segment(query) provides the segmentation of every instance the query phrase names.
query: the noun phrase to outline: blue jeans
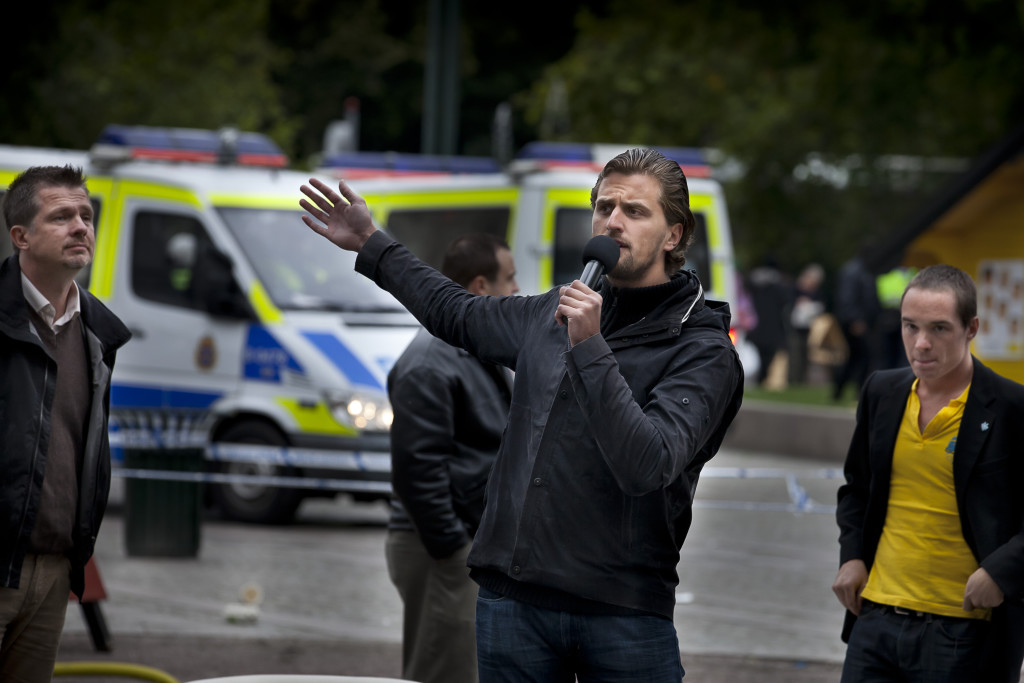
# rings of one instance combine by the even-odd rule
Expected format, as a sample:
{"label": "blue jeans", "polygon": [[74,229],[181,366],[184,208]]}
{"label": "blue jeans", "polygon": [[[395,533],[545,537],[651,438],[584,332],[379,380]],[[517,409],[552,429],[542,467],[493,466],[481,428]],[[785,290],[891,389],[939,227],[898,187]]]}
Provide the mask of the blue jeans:
{"label": "blue jeans", "polygon": [[990,628],[989,622],[932,615],[917,616],[896,614],[889,608],[865,601],[860,615],[854,625],[850,635],[841,679],[842,683],[880,683],[894,681],[913,683],[973,683],[978,681],[983,662],[983,652]]}
{"label": "blue jeans", "polygon": [[679,683],[684,675],[675,628],[671,620],[654,616],[606,616],[580,615],[544,609],[505,598],[482,587],[478,595],[476,620],[479,676],[481,683],[519,683],[530,681],[553,683],[578,681],[582,683],[642,681],[657,683]]}

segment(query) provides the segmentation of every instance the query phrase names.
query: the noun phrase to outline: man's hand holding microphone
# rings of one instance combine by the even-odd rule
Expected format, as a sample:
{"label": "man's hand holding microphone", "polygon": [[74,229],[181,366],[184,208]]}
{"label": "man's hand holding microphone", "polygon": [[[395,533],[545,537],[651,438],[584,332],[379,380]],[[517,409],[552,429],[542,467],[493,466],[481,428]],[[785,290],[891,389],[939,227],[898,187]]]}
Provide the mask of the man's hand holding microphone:
{"label": "man's hand holding microphone", "polygon": [[600,320],[602,297],[595,290],[601,278],[616,266],[619,256],[619,244],[608,235],[598,235],[591,238],[584,247],[582,258],[585,267],[580,279],[561,289],[561,296],[554,316],[559,325],[567,325],[570,344],[572,346],[600,332]]}

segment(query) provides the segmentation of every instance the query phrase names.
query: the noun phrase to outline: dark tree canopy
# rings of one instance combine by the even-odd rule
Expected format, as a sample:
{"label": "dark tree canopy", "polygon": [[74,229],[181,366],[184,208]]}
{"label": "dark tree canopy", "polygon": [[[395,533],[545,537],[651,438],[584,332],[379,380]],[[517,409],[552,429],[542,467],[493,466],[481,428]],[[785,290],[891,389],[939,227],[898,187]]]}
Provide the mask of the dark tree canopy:
{"label": "dark tree canopy", "polygon": [[[515,147],[535,138],[714,148],[729,162],[725,178],[740,266],[750,266],[770,251],[791,272],[813,259],[833,269],[865,242],[892,229],[917,203],[950,177],[950,171],[927,171],[927,164],[973,158],[1024,118],[1024,3],[1019,0],[892,0],[809,3],[786,0],[768,5],[758,0],[614,0],[568,3],[519,2],[497,18],[489,4],[461,0],[459,152],[489,155],[494,110],[502,101],[512,104]],[[232,125],[271,134],[300,166],[320,150],[327,123],[343,116],[347,97],[360,100],[360,148],[374,150],[420,151],[428,4],[383,0],[183,0],[173,3],[141,3],[130,0],[62,0],[25,5],[16,25],[5,26],[4,114],[0,118],[0,143],[86,148],[107,123],[206,127]]]}

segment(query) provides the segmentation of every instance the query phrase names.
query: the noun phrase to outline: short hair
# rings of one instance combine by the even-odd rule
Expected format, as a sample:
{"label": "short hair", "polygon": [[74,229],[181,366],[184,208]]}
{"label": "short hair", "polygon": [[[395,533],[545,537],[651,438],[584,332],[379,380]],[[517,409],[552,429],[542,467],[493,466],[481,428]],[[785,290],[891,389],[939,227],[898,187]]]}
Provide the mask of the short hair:
{"label": "short hair", "polygon": [[693,239],[695,228],[695,219],[690,207],[687,181],[683,172],[678,163],[667,158],[657,150],[646,148],[634,148],[621,153],[609,161],[601,171],[591,192],[591,206],[594,208],[601,183],[612,173],[618,173],[624,175],[650,175],[658,181],[660,188],[659,203],[670,226],[680,223],[683,229],[680,241],[665,257],[666,273],[673,274],[686,264],[686,252]]}
{"label": "short hair", "polygon": [[446,250],[441,270],[444,275],[465,288],[477,277],[482,275],[491,283],[498,277],[499,266],[497,255],[499,249],[511,250],[506,241],[490,233],[472,233],[455,239]]}
{"label": "short hair", "polygon": [[3,200],[3,216],[8,228],[19,224],[29,229],[40,208],[38,202],[38,194],[41,189],[49,187],[81,188],[88,192],[86,179],[81,168],[70,165],[63,166],[36,166],[28,168],[14,179],[9,186]]}
{"label": "short hair", "polygon": [[970,323],[977,315],[977,297],[976,286],[972,278],[963,270],[947,264],[927,266],[915,275],[907,286],[901,299],[901,307],[907,291],[913,288],[933,291],[940,290],[949,290],[954,294],[956,305],[956,313],[964,327],[969,327]]}

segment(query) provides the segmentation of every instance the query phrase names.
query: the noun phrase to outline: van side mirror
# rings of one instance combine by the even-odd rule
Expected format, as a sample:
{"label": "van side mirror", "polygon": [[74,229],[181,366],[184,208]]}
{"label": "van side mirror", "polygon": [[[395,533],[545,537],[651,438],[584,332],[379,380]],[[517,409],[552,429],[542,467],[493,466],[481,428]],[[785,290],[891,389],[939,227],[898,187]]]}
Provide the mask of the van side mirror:
{"label": "van side mirror", "polygon": [[193,271],[194,292],[197,300],[204,310],[215,316],[248,320],[254,320],[258,317],[239,286],[233,274],[233,264],[230,257],[212,245],[208,244],[199,249]]}

